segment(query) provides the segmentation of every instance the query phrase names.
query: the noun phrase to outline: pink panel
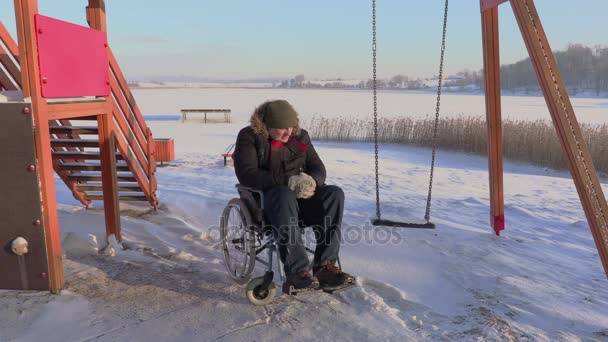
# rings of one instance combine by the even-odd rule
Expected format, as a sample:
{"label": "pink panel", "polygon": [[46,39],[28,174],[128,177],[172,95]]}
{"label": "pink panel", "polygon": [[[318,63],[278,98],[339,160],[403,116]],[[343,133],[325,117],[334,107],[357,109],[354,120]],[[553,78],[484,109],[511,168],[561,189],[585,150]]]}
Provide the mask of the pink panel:
{"label": "pink panel", "polygon": [[35,15],[40,71],[42,96],[48,98],[90,96],[106,96],[110,95],[109,82],[109,63],[107,53],[107,33],[40,15]]}

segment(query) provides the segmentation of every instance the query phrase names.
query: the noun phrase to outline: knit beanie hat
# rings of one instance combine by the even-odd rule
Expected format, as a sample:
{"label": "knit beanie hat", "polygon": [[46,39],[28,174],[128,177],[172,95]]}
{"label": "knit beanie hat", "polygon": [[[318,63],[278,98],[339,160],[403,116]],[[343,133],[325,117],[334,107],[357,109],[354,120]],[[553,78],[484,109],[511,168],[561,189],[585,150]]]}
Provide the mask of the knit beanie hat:
{"label": "knit beanie hat", "polygon": [[263,120],[267,128],[277,128],[279,129],[292,128],[297,126],[299,122],[298,118],[298,114],[292,106],[287,101],[283,100],[277,100],[268,102],[265,111]]}

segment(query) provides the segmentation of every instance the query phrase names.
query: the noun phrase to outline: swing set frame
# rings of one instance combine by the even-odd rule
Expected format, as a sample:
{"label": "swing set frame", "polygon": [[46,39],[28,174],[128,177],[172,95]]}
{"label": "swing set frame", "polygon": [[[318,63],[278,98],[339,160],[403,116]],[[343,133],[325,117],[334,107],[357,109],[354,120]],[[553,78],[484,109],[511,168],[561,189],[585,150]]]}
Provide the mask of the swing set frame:
{"label": "swing set frame", "polygon": [[484,71],[488,142],[490,205],[491,224],[497,235],[505,228],[501,113],[498,8],[500,4],[509,1],[512,8],[535,71],[567,162],[586,216],[605,272],[608,277],[608,207],[587,145],[583,137],[563,81],[542,25],[533,0],[485,0],[480,0],[482,28]]}

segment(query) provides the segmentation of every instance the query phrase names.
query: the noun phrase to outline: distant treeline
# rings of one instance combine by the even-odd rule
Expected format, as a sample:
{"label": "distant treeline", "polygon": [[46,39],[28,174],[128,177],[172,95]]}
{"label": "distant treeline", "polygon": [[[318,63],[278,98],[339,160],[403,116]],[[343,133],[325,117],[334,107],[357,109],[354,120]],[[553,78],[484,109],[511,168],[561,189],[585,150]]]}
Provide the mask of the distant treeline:
{"label": "distant treeline", "polygon": [[[554,53],[562,78],[571,94],[575,95],[581,91],[594,91],[597,95],[608,90],[608,47],[597,47],[593,48],[577,44],[572,44],[564,51],[558,51]],[[536,92],[540,90],[537,78],[530,59],[530,57],[512,64],[501,65],[501,87],[505,90],[532,92]],[[477,84],[480,89],[484,89],[483,74],[483,69],[476,72],[467,71],[459,73],[464,77],[459,82],[464,85],[469,84]]]}
{"label": "distant treeline", "polygon": [[[594,92],[598,95],[608,92],[608,47],[589,47],[579,44],[571,44],[563,51],[554,52],[561,75],[571,95],[575,95],[580,91]],[[501,88],[506,91],[536,93],[540,88],[530,59],[526,58],[513,64],[501,65]],[[285,80],[275,86],[283,88],[349,88],[368,89],[372,87],[372,80],[350,81],[338,79],[329,81],[307,81],[304,75],[300,74],[289,80]],[[465,70],[449,77],[444,83],[448,90],[476,90],[480,91],[484,90],[483,69],[477,71]],[[402,75],[396,75],[388,79],[377,79],[377,87],[383,89],[428,89],[436,86],[436,80],[414,78]]]}

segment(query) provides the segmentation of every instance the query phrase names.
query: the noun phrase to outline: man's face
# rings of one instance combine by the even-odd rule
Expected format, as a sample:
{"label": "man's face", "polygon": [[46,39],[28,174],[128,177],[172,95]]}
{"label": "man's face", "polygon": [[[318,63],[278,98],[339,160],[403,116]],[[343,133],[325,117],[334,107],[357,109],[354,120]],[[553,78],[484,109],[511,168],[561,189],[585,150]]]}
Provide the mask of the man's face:
{"label": "man's face", "polygon": [[289,139],[293,131],[293,128],[288,128],[282,129],[284,128],[278,129],[280,128],[270,128],[268,129],[271,139],[274,140],[279,141],[283,143],[286,143]]}

